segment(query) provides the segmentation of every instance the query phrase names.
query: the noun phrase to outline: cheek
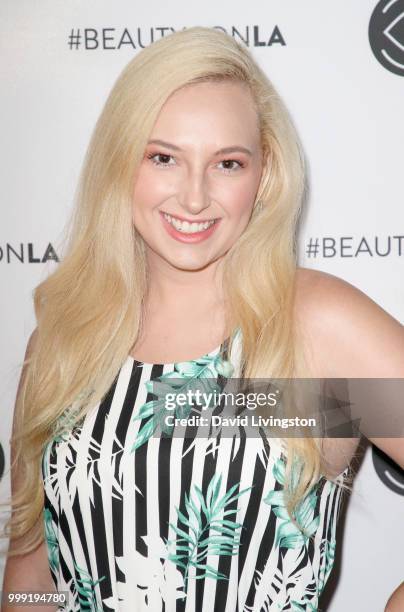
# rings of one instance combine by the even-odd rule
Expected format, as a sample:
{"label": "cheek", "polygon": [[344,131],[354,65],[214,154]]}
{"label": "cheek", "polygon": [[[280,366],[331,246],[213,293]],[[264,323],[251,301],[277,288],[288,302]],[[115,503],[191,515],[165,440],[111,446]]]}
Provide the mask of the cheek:
{"label": "cheek", "polygon": [[237,215],[249,215],[253,207],[255,194],[256,189],[252,187],[251,182],[245,182],[247,183],[237,185],[235,189],[232,189],[227,198],[229,213]]}
{"label": "cheek", "polygon": [[148,172],[144,170],[141,170],[137,177],[134,187],[133,192],[133,196],[134,200],[138,202],[142,202],[153,187],[153,182],[152,184],[151,178]]}
{"label": "cheek", "polygon": [[140,213],[158,204],[161,196],[161,184],[152,175],[152,173],[145,169],[140,172],[135,183],[133,190],[133,208],[134,214]]}

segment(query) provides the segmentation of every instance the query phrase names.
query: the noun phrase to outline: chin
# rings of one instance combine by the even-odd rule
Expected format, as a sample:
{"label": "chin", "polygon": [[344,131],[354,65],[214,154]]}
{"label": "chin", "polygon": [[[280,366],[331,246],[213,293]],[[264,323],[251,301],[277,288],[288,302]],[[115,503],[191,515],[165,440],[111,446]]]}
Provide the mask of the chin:
{"label": "chin", "polygon": [[170,258],[164,258],[171,266],[180,270],[189,271],[194,271],[201,270],[205,268],[217,260],[217,257],[213,257],[208,259],[203,259],[197,258],[193,259],[188,257],[182,259],[180,258],[176,259]]}
{"label": "chin", "polygon": [[196,271],[201,270],[206,267],[213,262],[210,261],[206,262],[196,262],[198,261],[192,262],[186,261],[182,262],[178,261],[170,261],[169,263],[175,268],[179,270],[188,271]]}

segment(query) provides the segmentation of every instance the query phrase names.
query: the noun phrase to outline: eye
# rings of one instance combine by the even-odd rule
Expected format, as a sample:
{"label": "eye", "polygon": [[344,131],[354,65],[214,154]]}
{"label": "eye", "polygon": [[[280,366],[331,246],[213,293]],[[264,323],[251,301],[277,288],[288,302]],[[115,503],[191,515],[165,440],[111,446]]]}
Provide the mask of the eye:
{"label": "eye", "polygon": [[228,160],[224,160],[219,163],[224,164],[237,164],[236,166],[228,167],[223,168],[224,172],[227,173],[232,173],[237,170],[244,167],[246,165],[242,162],[237,160],[229,159]]}
{"label": "eye", "polygon": [[[147,155],[147,159],[150,159],[154,165],[162,167],[167,167],[171,165],[169,162],[170,159],[175,159],[171,155],[163,153],[158,152],[156,153],[151,153]],[[238,160],[228,159],[223,161],[219,163],[227,166],[222,169],[224,173],[230,174],[236,171],[241,168],[245,167],[244,163]],[[232,167],[227,167],[230,163]]]}
{"label": "eye", "polygon": [[[173,157],[172,156],[168,154],[160,153],[153,153],[147,155],[147,159],[153,160],[152,161],[152,163],[157,166],[162,166],[162,167],[171,165],[173,164],[168,164],[168,160]],[[159,160],[156,158],[160,158],[161,161],[157,161]]]}

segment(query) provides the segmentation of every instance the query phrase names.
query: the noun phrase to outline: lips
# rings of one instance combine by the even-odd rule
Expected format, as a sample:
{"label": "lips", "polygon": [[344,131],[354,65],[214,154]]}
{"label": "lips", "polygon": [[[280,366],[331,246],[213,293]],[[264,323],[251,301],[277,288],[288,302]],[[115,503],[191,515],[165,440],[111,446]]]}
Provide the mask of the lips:
{"label": "lips", "polygon": [[176,218],[169,215],[163,213],[166,220],[178,231],[185,234],[192,234],[204,231],[208,229],[215,221],[201,222],[194,222],[190,223],[187,221],[181,222]]}
{"label": "lips", "polygon": [[162,221],[163,225],[169,235],[176,240],[180,242],[187,243],[196,243],[201,242],[209,238],[217,228],[220,223],[220,218],[214,223],[204,230],[192,233],[186,233],[177,229],[165,218],[164,214],[160,210],[160,214]]}
{"label": "lips", "polygon": [[194,223],[204,223],[209,222],[216,221],[218,220],[217,218],[205,219],[197,219],[199,220],[191,219],[187,219],[179,215],[175,215],[164,211],[159,211],[163,214],[167,215],[174,219],[176,219],[182,222],[186,221],[191,224]]}

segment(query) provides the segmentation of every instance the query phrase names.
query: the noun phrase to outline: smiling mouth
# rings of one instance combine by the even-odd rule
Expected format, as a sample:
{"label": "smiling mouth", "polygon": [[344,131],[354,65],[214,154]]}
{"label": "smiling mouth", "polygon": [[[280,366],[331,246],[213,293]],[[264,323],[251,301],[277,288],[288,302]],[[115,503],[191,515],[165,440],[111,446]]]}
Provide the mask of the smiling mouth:
{"label": "smiling mouth", "polygon": [[173,216],[161,211],[161,213],[168,223],[169,223],[178,231],[185,233],[191,234],[200,232],[204,231],[217,222],[220,219],[215,219],[197,222],[190,222],[186,220],[182,220],[177,217]]}

